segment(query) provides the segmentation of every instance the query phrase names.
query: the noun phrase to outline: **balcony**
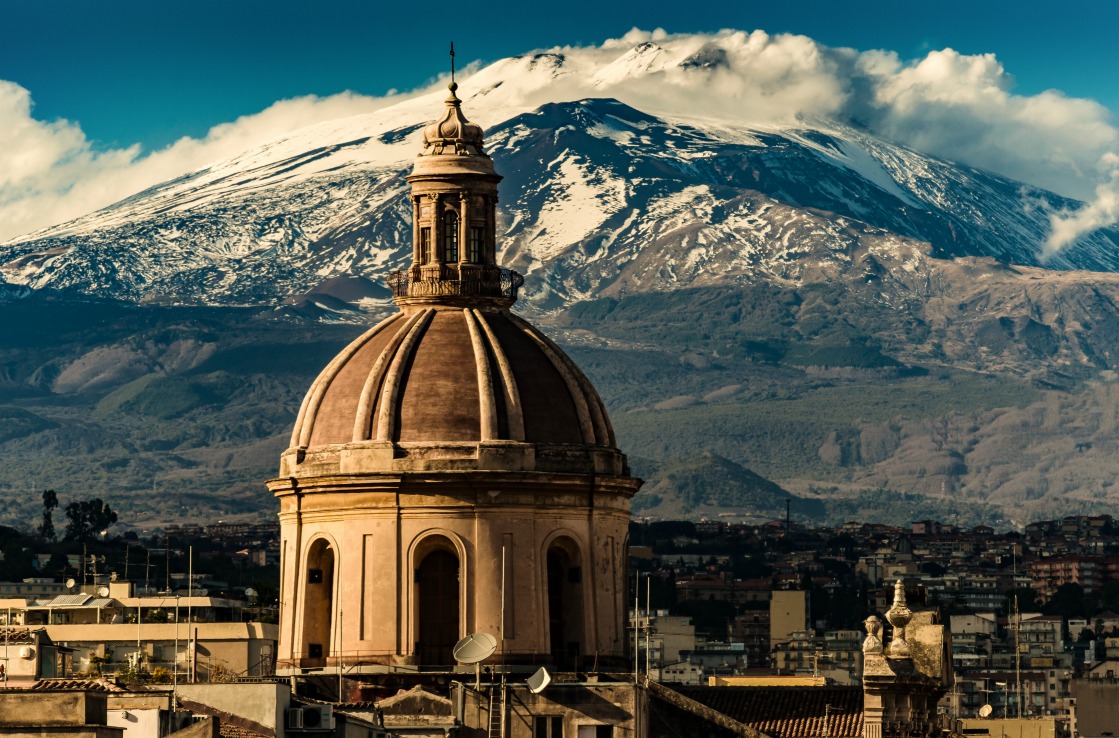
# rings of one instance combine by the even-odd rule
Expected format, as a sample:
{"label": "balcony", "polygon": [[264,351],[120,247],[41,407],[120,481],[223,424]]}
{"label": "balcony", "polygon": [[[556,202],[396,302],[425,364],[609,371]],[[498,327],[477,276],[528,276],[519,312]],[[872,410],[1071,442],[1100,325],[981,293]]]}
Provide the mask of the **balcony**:
{"label": "balcony", "polygon": [[492,266],[456,263],[418,266],[388,274],[387,283],[392,291],[394,299],[412,298],[465,297],[481,297],[498,298],[515,302],[518,296],[518,290],[524,283],[523,276],[513,270]]}

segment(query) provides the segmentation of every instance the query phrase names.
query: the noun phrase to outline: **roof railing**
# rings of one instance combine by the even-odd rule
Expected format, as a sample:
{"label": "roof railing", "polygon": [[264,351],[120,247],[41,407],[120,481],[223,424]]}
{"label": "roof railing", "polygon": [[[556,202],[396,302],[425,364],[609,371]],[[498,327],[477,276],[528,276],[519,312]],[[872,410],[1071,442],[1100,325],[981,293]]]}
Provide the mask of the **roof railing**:
{"label": "roof railing", "polygon": [[524,283],[524,277],[515,271],[506,268],[453,264],[414,266],[408,269],[395,271],[388,275],[387,281],[394,298],[437,297],[465,296],[470,297],[498,297],[513,300],[517,299],[519,289]]}

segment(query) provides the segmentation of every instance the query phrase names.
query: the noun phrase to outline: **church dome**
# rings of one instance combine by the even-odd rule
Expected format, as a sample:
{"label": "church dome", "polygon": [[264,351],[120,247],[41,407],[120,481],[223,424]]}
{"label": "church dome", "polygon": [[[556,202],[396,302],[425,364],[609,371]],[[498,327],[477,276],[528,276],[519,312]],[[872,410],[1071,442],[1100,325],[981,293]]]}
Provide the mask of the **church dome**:
{"label": "church dome", "polygon": [[[537,328],[506,310],[434,305],[418,306],[390,317],[351,343],[324,369],[307,394],[294,427],[290,446],[307,452],[365,444],[394,446],[386,468],[363,468],[364,472],[401,470],[425,466],[466,468],[481,469],[492,455],[478,452],[483,446],[530,449],[535,470],[585,472],[597,470],[594,460],[604,455],[620,460],[609,419],[595,390],[573,361]],[[621,468],[599,470],[623,473]],[[507,453],[496,461],[507,463]]]}
{"label": "church dome", "polygon": [[484,150],[482,128],[466,120],[453,84],[442,116],[425,129],[425,145],[409,177],[413,210],[413,256],[411,266],[389,275],[388,282],[400,311],[359,337],[325,368],[306,395],[294,427],[289,450],[283,455],[281,475],[299,477],[447,471],[509,471],[628,475],[624,454],[618,451],[607,414],[594,388],[570,358],[538,329],[511,312],[523,277],[496,264],[496,214],[498,175]]}
{"label": "church dome", "polygon": [[425,131],[425,147],[408,178],[412,208],[412,257],[410,265],[387,276],[398,311],[357,338],[326,366],[305,395],[277,476],[267,484],[280,503],[282,601],[276,673],[291,675],[330,670],[358,679],[397,670],[414,676],[431,669],[452,673],[455,644],[470,633],[501,633],[500,650],[489,663],[580,671],[591,662],[613,669],[625,663],[626,555],[630,501],[642,482],[630,476],[600,397],[572,360],[541,331],[511,311],[524,279],[496,262],[498,174],[483,147],[482,128],[465,120],[453,89],[442,116]]}

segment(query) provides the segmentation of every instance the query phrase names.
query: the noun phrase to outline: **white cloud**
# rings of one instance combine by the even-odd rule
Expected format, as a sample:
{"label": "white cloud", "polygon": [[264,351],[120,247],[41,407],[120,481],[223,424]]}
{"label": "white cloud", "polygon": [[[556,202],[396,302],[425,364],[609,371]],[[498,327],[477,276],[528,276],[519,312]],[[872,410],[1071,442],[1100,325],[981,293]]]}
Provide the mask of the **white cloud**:
{"label": "white cloud", "polygon": [[[946,48],[908,62],[889,50],[860,51],[826,47],[805,36],[726,30],[708,34],[679,35],[637,29],[595,47],[562,47],[548,51],[565,56],[563,65],[527,56],[463,70],[462,92],[479,91],[477,116],[491,126],[496,115],[510,115],[546,102],[609,95],[648,112],[713,118],[732,123],[785,125],[806,118],[835,118],[856,122],[874,133],[931,154],[959,161],[1088,202],[1082,209],[1051,213],[1052,234],[1044,248],[1051,255],[1091,230],[1113,224],[1119,216],[1119,134],[1107,109],[1092,100],[1071,98],[1056,90],[1033,95],[1015,94],[1012,78],[992,54],[967,56]],[[164,150],[143,154],[137,147],[95,153],[77,125],[64,121],[46,123],[33,119],[28,92],[13,83],[0,82],[0,239],[66,220],[213,161],[230,156],[309,124],[378,109],[402,98],[369,98],[347,93],[326,98],[308,97],[282,101],[257,114],[215,127],[203,139],[182,139]],[[636,53],[638,44],[656,45]]]}
{"label": "white cloud", "polygon": [[327,97],[308,96],[276,102],[261,112],[213,127],[202,139],[185,137],[161,150],[145,154],[138,146],[97,152],[77,124],[67,121],[40,122],[33,117],[29,91],[14,83],[0,80],[0,241],[66,221],[112,203],[151,186],[267,142],[296,129],[324,121],[375,111],[394,101],[394,97],[372,98],[347,92]]}
{"label": "white cloud", "polygon": [[1119,221],[1119,170],[1113,170],[1111,177],[1097,186],[1094,195],[1085,206],[1077,210],[1063,209],[1050,214],[1050,232],[1042,248],[1044,258],[1048,259],[1073,243],[1079,238],[1098,229],[1111,226]]}
{"label": "white cloud", "polygon": [[[644,109],[723,118],[736,115],[744,122],[780,124],[799,118],[839,118],[855,122],[878,134],[923,152],[961,162],[1087,202],[1082,209],[1051,214],[1052,234],[1044,245],[1044,254],[1051,255],[1093,230],[1116,224],[1119,212],[1119,133],[1108,110],[1093,100],[1071,98],[1054,89],[1028,96],[1013,93],[1013,80],[993,54],[963,55],[951,49],[933,50],[922,58],[904,62],[892,51],[827,48],[804,36],[728,31],[702,36],[659,36],[631,31],[625,39],[660,43],[675,63],[665,65],[660,73],[628,78],[603,91]],[[679,61],[704,49],[722,51],[721,63],[707,68],[681,69]]]}

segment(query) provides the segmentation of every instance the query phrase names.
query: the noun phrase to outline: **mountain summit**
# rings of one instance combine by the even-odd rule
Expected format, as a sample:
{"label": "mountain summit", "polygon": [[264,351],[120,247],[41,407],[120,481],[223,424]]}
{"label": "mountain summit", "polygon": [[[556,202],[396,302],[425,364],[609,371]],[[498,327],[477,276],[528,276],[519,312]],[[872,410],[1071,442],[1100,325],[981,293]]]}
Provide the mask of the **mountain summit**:
{"label": "mountain summit", "polygon": [[[732,36],[703,42],[686,38],[579,54],[541,53],[497,61],[463,82],[464,99],[487,126],[491,153],[508,178],[503,195],[505,257],[531,276],[526,295],[540,306],[557,307],[594,294],[658,290],[758,278],[800,279],[822,261],[844,260],[854,243],[907,244],[933,257],[988,256],[1008,264],[1115,272],[1119,266],[1119,231],[1098,230],[1053,256],[1043,251],[1052,211],[1075,211],[1081,204],[1039,188],[914,150],[837,119],[763,113],[718,92],[745,52]],[[73,290],[130,300],[182,304],[273,304],[341,274],[375,278],[404,265],[409,206],[403,175],[420,142],[424,116],[442,93],[432,93],[365,115],[318,124],[149,188],[105,209],[0,246],[0,276],[12,285]],[[691,109],[682,93],[690,87],[703,99],[727,100],[721,111],[708,102]],[[628,105],[609,95],[625,92]]]}

